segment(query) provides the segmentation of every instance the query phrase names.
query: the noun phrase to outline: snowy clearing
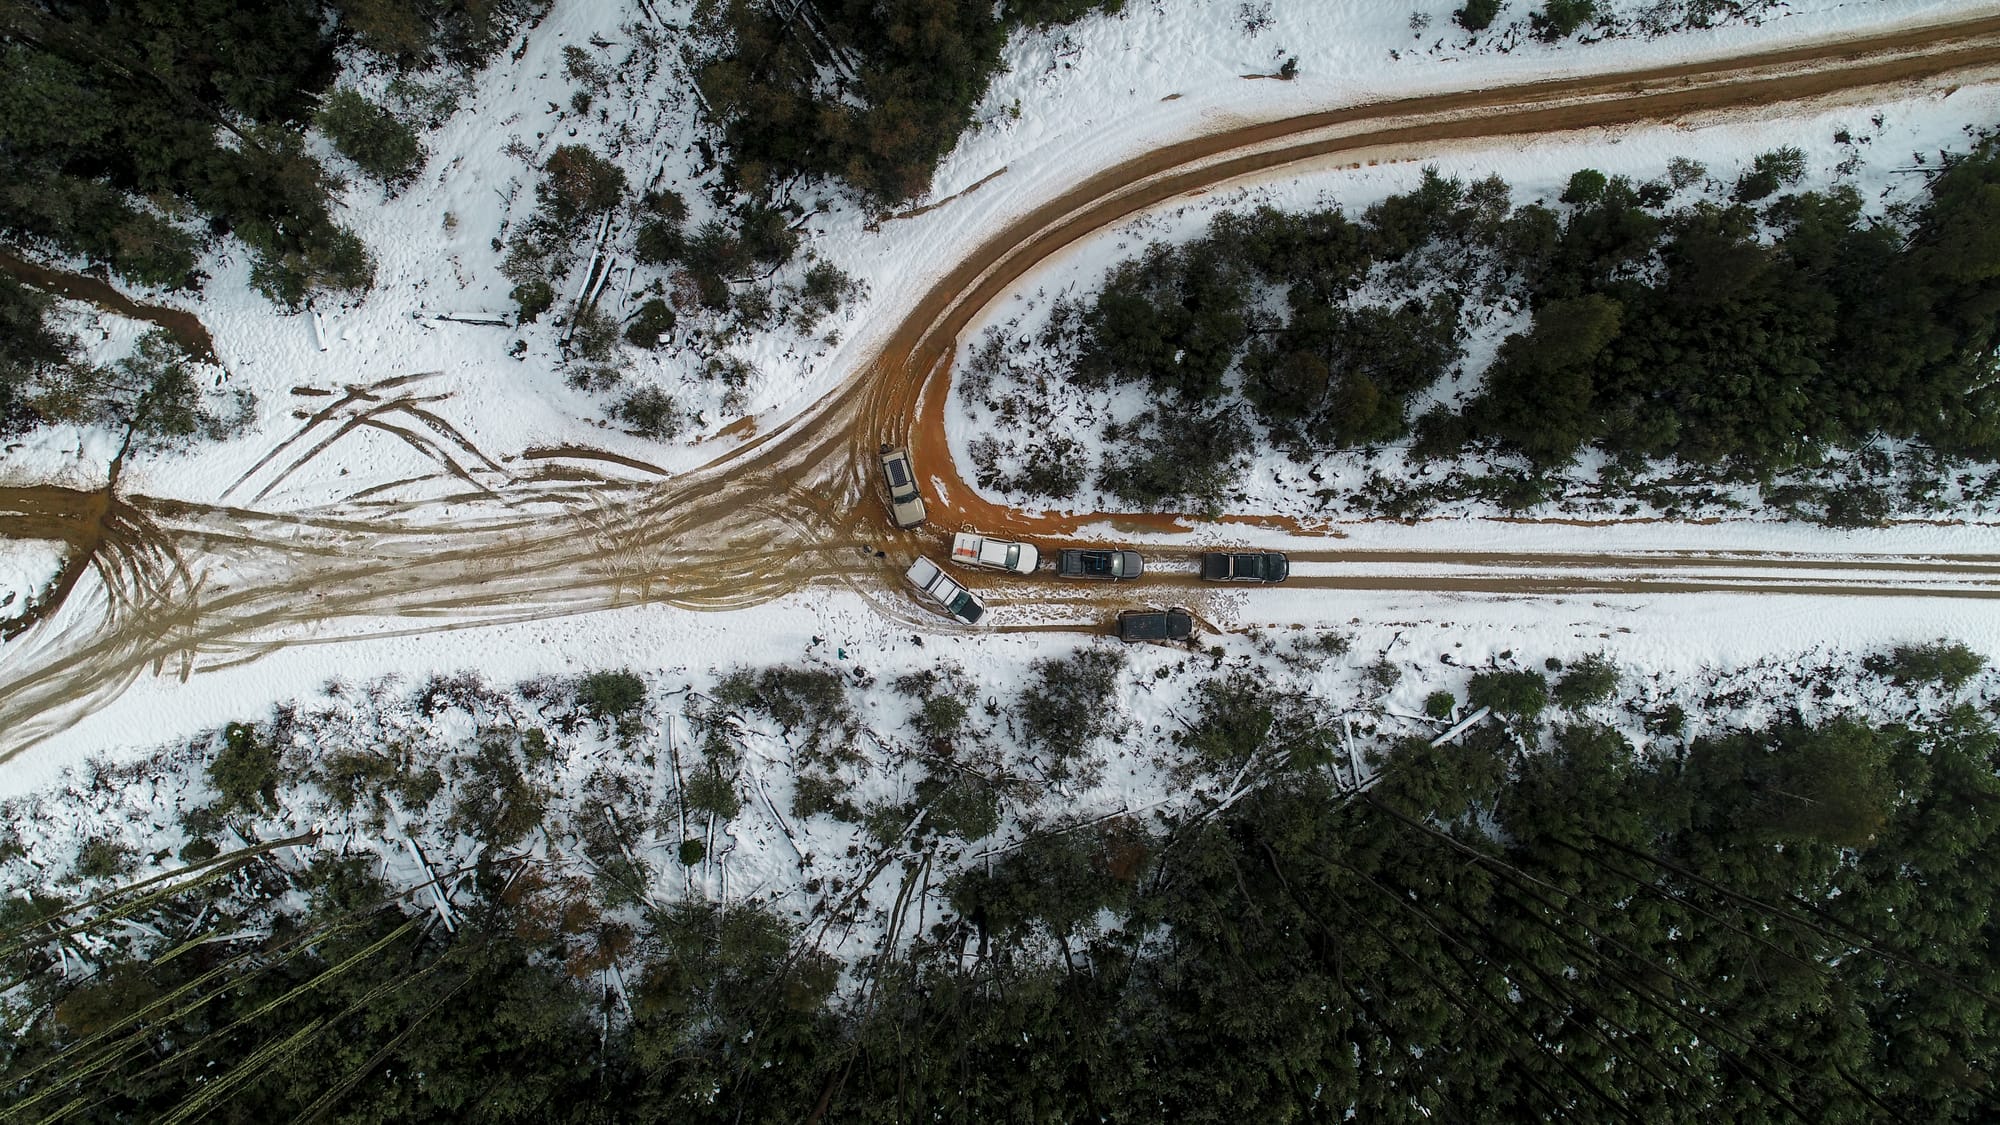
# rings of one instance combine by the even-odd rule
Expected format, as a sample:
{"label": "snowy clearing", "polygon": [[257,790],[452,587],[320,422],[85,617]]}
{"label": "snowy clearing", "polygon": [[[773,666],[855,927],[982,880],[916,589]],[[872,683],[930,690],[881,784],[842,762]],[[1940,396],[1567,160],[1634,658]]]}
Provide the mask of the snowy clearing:
{"label": "snowy clearing", "polygon": [[[432,159],[420,181],[392,199],[365,185],[349,189],[346,215],[378,259],[377,290],[355,305],[286,317],[250,291],[247,262],[214,255],[204,296],[146,295],[201,314],[233,384],[255,391],[259,412],[243,437],[203,449],[142,454],[124,467],[124,488],[147,496],[250,503],[227,491],[344,389],[412,377],[411,403],[444,422],[471,452],[508,465],[531,449],[581,445],[677,473],[712,460],[741,442],[734,412],[778,420],[809,405],[873,354],[889,325],[983,237],[1089,174],[1171,141],[1249,120],[1395,96],[1634,67],[1987,10],[1970,0],[1800,3],[1757,24],[1592,44],[1541,45],[1504,32],[1468,47],[1447,29],[1451,3],[1422,3],[1432,25],[1415,35],[1407,11],[1355,0],[1273,13],[1269,25],[1241,30],[1235,3],[1144,7],[1062,31],[1019,36],[973,130],[941,167],[925,213],[879,220],[845,198],[829,198],[803,229],[812,250],[862,281],[866,294],[813,333],[777,332],[735,342],[733,353],[757,368],[735,409],[696,376],[709,355],[689,342],[635,365],[633,377],[704,395],[700,440],[663,445],[601,423],[602,403],[565,385],[550,325],[522,333],[474,322],[506,307],[498,244],[519,212],[534,161],[554,144],[581,138],[609,148],[634,182],[702,187],[691,105],[621,89],[586,117],[569,115],[561,49],[603,40],[606,59],[638,47],[637,10],[568,0],[457,97],[457,113],[424,136]],[[944,653],[999,683],[1035,657],[1076,643],[1059,635],[931,636],[921,647],[858,594],[818,591],[716,616],[652,606],[606,610],[551,623],[472,627],[444,617],[379,619],[379,631],[425,631],[373,640],[306,628],[264,657],[229,666],[155,664],[117,697],[0,772],[0,792],[28,794],[94,753],[132,764],[159,745],[315,692],[334,679],[360,685],[392,673],[410,682],[471,667],[494,683],[628,665],[690,680],[730,665],[793,659],[817,636],[878,673]],[[1987,653],[2000,652],[2000,613],[1991,601],[1706,595],[1501,598],[1304,591],[1209,597],[1215,624],[1280,628],[1341,621],[1357,653],[1412,649],[1468,667],[1504,652],[1569,655],[1606,648],[1641,677],[1676,669],[1780,666],[1832,651],[1949,634]],[[1350,205],[1399,189],[1428,161],[1456,174],[1500,170],[1522,191],[1543,190],[1580,164],[1647,174],[1692,135],[1671,128],[1383,156],[1381,167],[1331,171],[1294,186],[1256,185],[1274,200],[1312,201],[1331,191]],[[1685,527],[1589,530],[1590,542],[1642,549],[1711,549],[1839,551],[1990,551],[1990,534],[1960,527],[1854,533]],[[267,493],[266,509],[304,508],[437,471],[429,454],[379,430],[356,426]],[[1696,135],[1718,168],[1783,140],[1802,144],[1823,167],[1845,158],[1828,138],[1866,112],[1841,106],[1793,123],[1718,122]],[[5,480],[99,482],[119,443],[105,433],[49,430],[0,456]],[[1370,525],[1350,531],[1349,545],[1571,548],[1577,529],[1449,522],[1413,527]],[[1949,147],[1967,121],[1992,120],[1996,98],[1972,86],[1943,98],[1892,106],[1880,144]],[[1204,220],[1185,207],[1095,240],[1034,283],[1053,292],[1059,276],[1089,279],[1128,247]],[[1242,78],[1297,54],[1302,68],[1292,83]],[[1390,702],[1408,710],[1434,669],[1405,676]],[[1248,635],[1209,636],[1235,660],[1252,652]],[[47,631],[95,608],[81,597]],[[1248,197],[1219,191],[1200,208]]]}
{"label": "snowy clearing", "polygon": [[[482,775],[471,764],[495,738],[525,742],[528,781],[547,803],[520,848],[552,882],[597,879],[612,916],[683,899],[768,903],[803,926],[806,940],[851,965],[888,943],[905,943],[948,913],[944,885],[955,870],[1009,850],[1032,833],[1124,816],[1146,821],[1199,813],[1234,800],[1242,773],[1205,762],[1175,741],[1199,712],[1201,687],[1245,675],[1275,693],[1303,692],[1322,719],[1344,731],[1345,751],[1328,766],[1345,787],[1366,784],[1375,756],[1405,737],[1443,737],[1469,709],[1427,718],[1426,706],[1439,691],[1465,701],[1471,675],[1491,669],[1540,672],[1608,653],[1623,685],[1614,698],[1542,720],[1608,722],[1645,753],[1670,754],[1696,738],[1796,718],[1809,724],[1858,713],[1876,721],[1922,721],[1961,699],[1990,706],[2000,682],[1991,668],[1961,691],[1895,687],[1859,665],[1887,637],[1921,638],[1944,623],[1922,607],[1893,603],[1866,625],[1839,620],[1818,600],[1680,599],[1671,625],[1637,604],[1397,606],[1378,598],[1356,600],[1357,622],[1331,629],[1290,625],[1203,640],[1213,647],[1122,646],[1103,638],[1081,645],[1118,663],[1100,737],[1071,744],[1036,742],[1020,694],[1039,659],[1068,656],[1076,641],[1015,636],[960,642],[868,631],[804,637],[773,622],[750,647],[653,649],[645,704],[615,722],[581,710],[575,673],[541,674],[506,685],[543,651],[524,644],[490,646],[484,672],[358,678],[336,672],[278,706],[173,717],[186,736],[230,720],[275,724],[282,774],[274,806],[249,818],[256,840],[324,834],[295,855],[359,854],[398,887],[469,867],[484,845],[468,833],[461,802],[479,800]],[[94,891],[106,884],[69,874],[88,845],[130,857],[120,881],[176,867],[198,809],[217,795],[204,773],[221,741],[207,736],[92,757],[22,788],[23,770],[9,770],[8,834],[0,842],[0,888]],[[919,783],[962,773],[988,779],[998,797],[999,820],[920,846],[909,841],[908,810],[926,801]],[[786,725],[728,698],[731,671],[794,667],[832,693]],[[921,701],[905,676],[944,672],[943,687],[975,712],[947,747],[924,733]],[[1328,606],[1277,600],[1270,615],[1325,620]],[[720,768],[734,797],[701,790],[696,775]],[[600,881],[612,867],[644,880],[614,893]],[[457,883],[448,881],[434,908],[448,919]],[[274,662],[288,667],[266,683],[297,682],[290,652]],[[368,784],[387,784],[401,799],[370,798]],[[1971,635],[1991,650],[1992,623]],[[918,866],[930,876],[913,896]],[[833,784],[832,797],[802,786]]]}
{"label": "snowy clearing", "polygon": [[[724,390],[702,376],[714,343],[684,338],[663,354],[631,355],[631,383],[666,386],[705,419],[692,436],[711,438],[739,414],[781,415],[809,403],[867,359],[894,318],[982,237],[1069,184],[1167,142],[1240,122],[1419,93],[1635,67],[1952,18],[1985,10],[1973,0],[1807,0],[1713,29],[1555,45],[1522,38],[1518,20],[1477,37],[1450,27],[1452,4],[1432,1],[1395,11],[1361,0],[1270,9],[1246,22],[1247,5],[1216,2],[1140,7],[1059,30],[1018,34],[972,129],[940,167],[924,214],[885,222],[837,192],[807,192],[806,248],[860,281],[864,295],[809,335],[781,329],[734,341],[726,351],[756,371],[728,411]],[[150,495],[213,500],[218,482],[236,480],[328,390],[433,371],[425,398],[474,447],[504,462],[531,448],[589,445],[680,471],[726,452],[726,442],[664,444],[631,436],[602,421],[603,401],[566,386],[557,368],[560,330],[544,322],[521,332],[470,322],[510,309],[498,242],[527,211],[531,169],[556,143],[589,142],[612,157],[633,184],[679,186],[697,206],[715,177],[694,148],[699,129],[683,66],[657,44],[688,20],[687,6],[653,6],[663,23],[655,27],[640,9],[565,0],[465,88],[439,84],[429,94],[457,111],[422,137],[432,156],[420,180],[392,198],[360,181],[348,190],[344,215],[377,259],[377,287],[357,304],[293,316],[273,308],[247,285],[249,263],[223,251],[202,264],[211,277],[201,297],[150,293],[145,299],[197,312],[212,333],[232,385],[255,393],[259,410],[249,430],[230,443],[134,460],[127,486]],[[364,429],[342,438],[270,500],[307,505],[431,471],[435,462],[409,445]],[[77,442],[51,431],[0,457],[7,481],[34,480],[76,456]],[[566,46],[613,67],[614,84],[589,115],[565,109],[574,84],[563,72]],[[1244,80],[1292,54],[1303,60],[1294,82]],[[1631,22],[1652,5],[1630,0],[1604,7]],[[348,76],[366,90],[384,85],[383,76]],[[1412,12],[1431,16],[1426,34],[1412,32]],[[624,277],[613,295],[638,288],[637,277]]]}
{"label": "snowy clearing", "polygon": [[22,616],[46,591],[63,567],[67,557],[62,543],[48,540],[0,540],[0,624]]}

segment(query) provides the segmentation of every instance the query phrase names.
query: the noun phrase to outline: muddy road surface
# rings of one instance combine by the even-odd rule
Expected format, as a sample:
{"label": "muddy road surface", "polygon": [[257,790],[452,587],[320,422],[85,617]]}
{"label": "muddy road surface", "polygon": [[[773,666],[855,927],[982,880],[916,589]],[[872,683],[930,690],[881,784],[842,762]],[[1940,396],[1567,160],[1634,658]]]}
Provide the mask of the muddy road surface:
{"label": "muddy road surface", "polygon": [[[756,434],[693,472],[670,478],[637,463],[576,449],[538,450],[513,460],[487,456],[449,425],[447,403],[424,393],[421,374],[347,389],[321,404],[259,464],[206,505],[42,487],[0,494],[0,534],[61,540],[71,550],[63,593],[44,621],[0,647],[0,762],[21,752],[147,673],[177,675],[249,661],[288,646],[544,619],[645,602],[716,610],[754,605],[817,583],[854,589],[891,618],[950,629],[899,589],[897,574],[917,552],[941,554],[952,530],[967,526],[1055,545],[1100,520],[1140,531],[1189,531],[1198,521],[1168,514],[1041,518],[981,501],[950,463],[942,426],[950,363],[964,328],[1026,273],[1092,232],[1184,194],[1340,154],[1415,153],[1428,144],[1659,121],[1715,111],[1776,112],[1797,101],[1980,80],[2000,67],[2000,15],[1889,35],[1634,72],[1444,94],[1345,108],[1198,137],[1088,178],[981,243],[906,314],[873,361],[796,416],[744,427]],[[1726,556],[1692,550],[1635,556],[1446,553],[1399,556],[1332,550],[1304,553],[1290,588],[1405,590],[1512,595],[1718,590],[2000,598],[2000,559]],[[438,465],[428,480],[377,483],[323,509],[259,511],[259,500],[343,434],[365,426],[407,440]],[[1057,622],[1101,621],[1122,605],[1201,600],[1186,549],[1148,550],[1166,565],[1137,585],[1113,589],[969,574],[967,582],[1009,603],[1002,628],[1041,629]],[[875,483],[875,449],[883,441],[910,446],[934,521],[914,534],[889,527]],[[1231,522],[1312,534],[1286,521],[1233,516]]]}

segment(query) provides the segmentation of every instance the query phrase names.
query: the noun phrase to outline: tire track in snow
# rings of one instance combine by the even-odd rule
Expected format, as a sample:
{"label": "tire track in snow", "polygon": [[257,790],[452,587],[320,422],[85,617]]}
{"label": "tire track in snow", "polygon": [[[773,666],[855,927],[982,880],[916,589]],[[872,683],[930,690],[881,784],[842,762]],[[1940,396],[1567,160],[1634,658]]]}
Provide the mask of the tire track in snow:
{"label": "tire track in snow", "polygon": [[[508,475],[437,416],[414,415],[445,462],[449,445],[480,463],[481,481],[457,465],[471,491],[423,500],[374,495],[307,512],[269,512],[45,488],[0,494],[0,532],[67,541],[84,556],[71,585],[93,566],[107,610],[92,624],[69,620],[63,636],[38,627],[0,650],[0,762],[24,751],[83,710],[107,704],[138,676],[177,657],[181,673],[246,662],[285,647],[555,618],[621,605],[657,603],[715,611],[758,604],[814,584],[845,585],[895,620],[949,628],[901,592],[897,572],[916,553],[938,551],[954,525],[1060,541],[1095,523],[1174,534],[1194,529],[1190,517],[1156,514],[1033,516],[983,502],[950,464],[941,423],[951,361],[964,328],[1030,270],[1087,235],[1191,191],[1333,154],[1651,122],[1722,110],[1758,111],[1807,99],[1946,79],[2000,66],[2000,16],[1752,55],[1349,107],[1198,137],[1090,177],[987,238],[909,311],[872,362],[796,416],[744,425],[745,441],[692,472],[631,482],[586,468],[587,451],[533,451],[543,472]],[[1374,560],[1382,572],[1301,575],[1296,585],[1513,596],[1714,591],[2000,597],[1979,556],[1961,560],[1754,556],[1742,565],[1712,553],[1543,556],[1443,552]],[[946,492],[933,526],[911,534],[891,528],[874,495],[873,452],[881,441],[906,442]],[[1193,587],[1191,574],[1161,573],[1130,588],[1076,587],[971,574],[967,584],[1021,599],[1006,616],[1152,604],[1151,591]],[[1367,552],[1303,552],[1302,561],[1366,567]],[[1251,516],[1229,522],[1313,534],[1314,528]],[[1417,564],[1460,568],[1450,575],[1408,573]],[[1051,624],[1020,620],[1000,628],[1048,630]]]}

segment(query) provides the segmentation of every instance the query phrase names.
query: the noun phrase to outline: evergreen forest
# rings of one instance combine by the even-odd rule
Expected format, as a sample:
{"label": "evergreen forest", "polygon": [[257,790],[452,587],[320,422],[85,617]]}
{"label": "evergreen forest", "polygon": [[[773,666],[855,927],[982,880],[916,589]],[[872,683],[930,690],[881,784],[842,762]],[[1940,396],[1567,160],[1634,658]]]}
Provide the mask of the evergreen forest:
{"label": "evergreen forest", "polygon": [[[0,232],[11,238],[46,240],[62,251],[102,264],[124,281],[147,286],[196,288],[198,256],[211,239],[227,235],[241,242],[254,259],[253,282],[274,300],[295,306],[314,292],[364,289],[372,276],[367,251],[334,217],[330,192],[339,182],[305,147],[301,133],[323,112],[322,98],[339,74],[339,51],[353,47],[389,65],[477,67],[490,57],[520,19],[540,12],[536,0],[283,0],[253,5],[227,0],[191,0],[185,3],[122,3],[111,0],[6,0],[0,17]],[[415,155],[405,127],[385,122],[351,96],[325,100],[328,131],[368,169],[401,170]]]}
{"label": "evergreen forest", "polygon": [[[1514,205],[1509,186],[1494,176],[1468,184],[1427,171],[1420,186],[1351,216],[1339,211],[1223,213],[1194,241],[1153,247],[1112,270],[1094,296],[1056,308],[1042,338],[1067,358],[1068,378],[1084,388],[1139,387],[1151,405],[1135,419],[1107,429],[1097,482],[1115,497],[1141,506],[1212,505],[1235,481],[1243,457],[1268,442],[1306,461],[1323,451],[1404,445],[1418,461],[1482,452],[1512,456],[1522,468],[1502,502],[1529,507],[1543,494],[1535,480],[1594,450],[1625,475],[1670,458],[1720,479],[1762,482],[1892,438],[1929,451],[1947,464],[2000,458],[2000,409],[1993,367],[2000,322],[2000,141],[1987,140],[1931,169],[1921,202],[1886,218],[1869,218],[1853,189],[1797,190],[1804,166],[1797,149],[1764,154],[1734,182],[1675,206],[1673,199],[1708,176],[1696,162],[1676,159],[1660,179],[1639,183],[1587,169],[1575,173],[1559,200]],[[1422,402],[1465,358],[1473,318],[1525,309],[1527,323],[1505,337],[1475,392],[1456,405]],[[1872,523],[1887,501],[1866,495],[1838,497],[1813,513],[1829,522]],[[974,349],[968,393],[981,394],[1009,360],[997,337]],[[1072,496],[1084,477],[1049,472],[1013,485]],[[1077,450],[1035,449],[1031,462],[1076,461]],[[1421,495],[1392,502],[1387,515],[1420,513]]]}
{"label": "evergreen forest", "polygon": [[964,0],[837,0],[831,3],[771,4],[752,0],[723,0],[714,7],[719,39],[729,46],[705,65],[699,78],[708,103],[724,126],[735,181],[754,192],[803,176],[838,179],[880,203],[895,203],[924,194],[936,164],[955,145],[1002,62],[1000,52],[1013,28],[1066,24],[1097,11],[1118,12],[1125,0],[1005,0],[998,4]]}
{"label": "evergreen forest", "polygon": [[391,183],[407,179],[424,158],[412,128],[350,91],[331,91],[345,50],[394,68],[477,67],[490,57],[519,22],[540,12],[539,0],[196,0],[132,3],[110,0],[5,0],[0,3],[0,241],[0,361],[0,434],[58,422],[101,423],[182,437],[228,432],[228,413],[199,403],[181,373],[194,356],[160,336],[150,350],[110,369],[82,361],[77,338],[50,319],[53,285],[25,258],[58,255],[81,259],[99,276],[144,289],[196,290],[207,280],[199,262],[211,251],[248,253],[251,284],[279,306],[298,308],[319,294],[356,294],[370,285],[374,269],[363,242],[337,220],[335,194],[344,181],[310,152],[304,132],[316,124],[364,173]]}
{"label": "evergreen forest", "polygon": [[[171,880],[114,878],[135,861],[110,843],[86,843],[75,864],[111,887],[79,902],[52,890],[0,906],[0,954],[9,978],[0,1078],[12,1121],[1291,1121],[1970,1121],[1991,1119],[2000,1028],[2000,945],[1994,932],[2000,745],[1992,711],[1960,691],[1982,662],[1965,647],[1937,643],[1875,655],[1852,673],[1921,702],[1914,723],[1826,714],[1731,727],[1725,717],[1619,701],[1617,671],[1593,657],[1559,671],[1477,671],[1467,693],[1492,716],[1440,746],[1422,738],[1377,743],[1376,781],[1345,786],[1322,700],[1222,672],[1195,683],[1173,746],[1192,772],[1234,779],[1225,798],[1176,813],[1039,824],[1019,842],[935,875],[949,904],[893,949],[844,965],[817,948],[826,929],[753,904],[647,900],[628,892],[636,868],[607,845],[596,878],[578,885],[548,876],[529,840],[546,813],[529,780],[547,737],[496,726],[480,730],[453,822],[484,843],[467,869],[434,872],[457,888],[446,925],[423,886],[386,886],[363,859],[313,848],[314,834],[259,838],[246,826],[278,809],[285,716],[219,731],[207,761],[212,803],[181,813],[192,835]],[[774,667],[731,675],[715,701],[777,716],[818,756],[852,735],[819,673]],[[334,797],[420,807],[439,793],[437,773],[387,744],[313,767]],[[952,817],[946,787],[923,786],[885,834],[882,866],[914,872],[937,838],[991,834],[991,816]],[[1103,720],[1088,649],[1015,702],[1030,740]],[[599,673],[576,690],[580,721],[624,723],[646,699],[636,676]],[[922,702],[919,727],[963,738],[988,722],[927,679],[897,687]],[[1654,749],[1641,754],[1620,730],[1644,728]]]}
{"label": "evergreen forest", "polygon": [[[550,0],[196,0],[183,3],[126,3],[121,0],[3,0],[0,20],[0,325],[0,433],[134,414],[134,394],[110,373],[80,360],[78,341],[50,319],[48,279],[34,262],[57,256],[81,260],[93,276],[140,289],[201,290],[210,256],[248,258],[250,284],[281,309],[297,311],[320,300],[357,301],[372,284],[375,267],[365,243],[341,220],[341,194],[354,174],[394,193],[412,186],[429,158],[420,131],[444,123],[475,72],[509,63],[509,42],[548,15]],[[631,215],[633,259],[684,273],[695,290],[688,305],[752,330],[771,327],[793,309],[809,325],[850,295],[853,285],[830,263],[817,263],[782,297],[748,281],[791,262],[809,194],[844,189],[881,206],[922,194],[987,89],[1011,29],[1062,23],[1118,3],[1025,0],[1001,6],[920,0],[882,5],[730,1],[697,8],[692,25],[630,28],[647,45],[685,53],[699,79],[715,218],[684,229],[690,210],[682,193],[649,185],[629,194],[624,174],[588,143],[559,144],[545,159],[523,154],[539,206],[509,235],[505,268],[524,323],[550,310],[587,228],[614,211]],[[588,300],[560,310],[571,381],[590,388],[615,384],[618,343],[651,349],[674,326],[674,308],[657,299],[628,323],[612,323]],[[657,392],[626,396],[611,412],[639,432],[670,438],[684,420]],[[566,76],[579,84],[570,110],[585,114],[611,75],[580,46],[566,48]],[[341,83],[343,70],[389,75],[390,106]],[[308,135],[316,129],[343,160],[324,162]],[[724,365],[709,374],[729,386],[747,376]]]}

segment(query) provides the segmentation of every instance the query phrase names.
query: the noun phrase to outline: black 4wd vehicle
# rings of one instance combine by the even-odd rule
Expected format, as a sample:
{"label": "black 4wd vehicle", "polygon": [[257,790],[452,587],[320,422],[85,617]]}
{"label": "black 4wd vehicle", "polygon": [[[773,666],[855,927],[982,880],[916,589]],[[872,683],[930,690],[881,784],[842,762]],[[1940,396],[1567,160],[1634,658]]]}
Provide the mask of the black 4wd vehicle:
{"label": "black 4wd vehicle", "polygon": [[1162,610],[1129,610],[1121,612],[1118,618],[1118,636],[1126,643],[1149,641],[1172,641],[1185,640],[1192,636],[1194,625],[1192,615],[1185,608],[1175,607]]}
{"label": "black 4wd vehicle", "polygon": [[1289,562],[1284,554],[1276,552],[1208,552],[1203,555],[1202,576],[1204,580],[1274,584],[1284,581],[1289,574]]}

